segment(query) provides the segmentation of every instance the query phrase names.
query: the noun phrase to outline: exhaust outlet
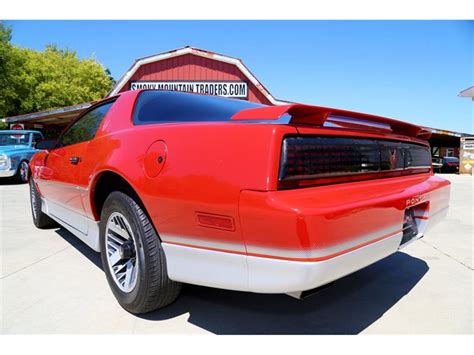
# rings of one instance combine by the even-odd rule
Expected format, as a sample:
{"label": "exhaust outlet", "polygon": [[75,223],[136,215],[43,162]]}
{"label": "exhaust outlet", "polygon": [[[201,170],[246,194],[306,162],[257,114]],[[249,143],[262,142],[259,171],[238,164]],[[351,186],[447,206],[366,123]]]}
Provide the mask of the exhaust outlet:
{"label": "exhaust outlet", "polygon": [[329,288],[335,284],[335,282],[330,282],[330,283],[308,290],[288,293],[286,294],[290,296],[297,299],[303,299],[311,296],[315,294],[323,291]]}

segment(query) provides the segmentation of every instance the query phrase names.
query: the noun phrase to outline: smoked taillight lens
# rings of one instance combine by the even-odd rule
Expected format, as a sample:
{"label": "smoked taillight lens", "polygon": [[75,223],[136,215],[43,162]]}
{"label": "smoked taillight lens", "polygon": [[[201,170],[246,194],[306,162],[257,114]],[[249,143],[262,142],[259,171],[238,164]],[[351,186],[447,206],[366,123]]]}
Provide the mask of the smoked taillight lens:
{"label": "smoked taillight lens", "polygon": [[287,188],[338,182],[342,181],[366,179],[387,176],[395,176],[409,173],[426,172],[431,171],[431,155],[428,147],[422,145],[383,140],[343,137],[315,136],[299,137],[287,137],[283,141],[278,182],[280,188]]}

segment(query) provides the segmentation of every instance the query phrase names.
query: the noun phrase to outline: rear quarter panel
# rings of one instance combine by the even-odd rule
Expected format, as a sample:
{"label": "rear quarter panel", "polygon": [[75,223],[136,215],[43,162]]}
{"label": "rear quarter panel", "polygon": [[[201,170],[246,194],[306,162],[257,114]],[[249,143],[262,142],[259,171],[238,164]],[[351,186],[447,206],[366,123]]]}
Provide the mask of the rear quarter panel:
{"label": "rear quarter panel", "polygon": [[[212,246],[221,245],[226,250],[231,243],[232,249],[244,253],[245,249],[241,233],[238,211],[239,196],[241,191],[245,189],[263,191],[276,188],[276,184],[282,135],[295,132],[294,128],[288,126],[236,123],[189,124],[158,124],[137,126],[100,136],[90,142],[84,163],[84,170],[93,172],[89,175],[89,191],[94,192],[94,183],[103,171],[115,171],[131,184],[142,200],[162,240],[184,244],[205,246],[205,240],[213,241]],[[150,177],[145,173],[144,166],[147,149],[156,141],[163,141],[166,145],[166,155],[163,168],[157,177]],[[235,227],[234,231],[205,227],[198,224],[196,212],[227,216],[233,220]],[[86,213],[93,218],[99,219],[92,206],[92,193],[85,201]]]}

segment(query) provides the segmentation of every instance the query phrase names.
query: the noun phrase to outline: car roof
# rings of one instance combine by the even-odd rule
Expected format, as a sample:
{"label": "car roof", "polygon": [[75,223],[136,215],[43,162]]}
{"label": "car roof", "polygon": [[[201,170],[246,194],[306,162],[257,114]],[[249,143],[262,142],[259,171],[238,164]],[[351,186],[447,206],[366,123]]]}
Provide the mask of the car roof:
{"label": "car roof", "polygon": [[0,133],[8,133],[21,134],[36,133],[43,134],[39,131],[33,130],[0,130]]}

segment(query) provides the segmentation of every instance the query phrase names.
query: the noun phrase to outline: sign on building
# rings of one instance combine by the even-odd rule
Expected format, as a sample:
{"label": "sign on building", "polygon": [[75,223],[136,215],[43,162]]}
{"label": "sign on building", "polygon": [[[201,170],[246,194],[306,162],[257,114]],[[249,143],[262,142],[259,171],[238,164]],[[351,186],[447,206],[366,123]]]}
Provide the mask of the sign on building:
{"label": "sign on building", "polygon": [[149,89],[171,91],[177,91],[211,95],[233,98],[241,98],[245,99],[248,98],[248,86],[247,82],[239,81],[132,81],[130,84],[130,90]]}
{"label": "sign on building", "polygon": [[24,124],[20,123],[12,123],[14,124],[10,124],[10,129],[13,130],[24,130]]}
{"label": "sign on building", "polygon": [[[18,123],[12,123],[14,124],[10,124],[10,130],[24,130],[24,124]],[[23,137],[23,135],[19,134],[12,136],[14,137],[18,139],[24,138]]]}
{"label": "sign on building", "polygon": [[474,162],[474,137],[461,137],[460,163],[459,172],[464,173],[473,174]]}

